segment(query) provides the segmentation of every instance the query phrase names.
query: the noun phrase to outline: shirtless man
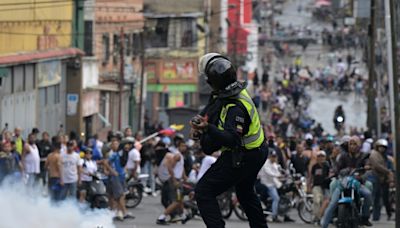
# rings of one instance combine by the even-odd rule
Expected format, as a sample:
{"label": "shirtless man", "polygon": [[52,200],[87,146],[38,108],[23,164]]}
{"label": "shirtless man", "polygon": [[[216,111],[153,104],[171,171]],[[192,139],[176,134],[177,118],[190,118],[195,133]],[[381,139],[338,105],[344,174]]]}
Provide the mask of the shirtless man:
{"label": "shirtless man", "polygon": [[51,197],[52,200],[57,201],[61,200],[61,190],[63,185],[62,174],[61,176],[62,170],[62,163],[60,151],[61,149],[61,142],[58,140],[53,139],[53,146],[52,151],[48,156],[46,161],[45,166],[48,171],[49,183],[48,181],[49,190]]}

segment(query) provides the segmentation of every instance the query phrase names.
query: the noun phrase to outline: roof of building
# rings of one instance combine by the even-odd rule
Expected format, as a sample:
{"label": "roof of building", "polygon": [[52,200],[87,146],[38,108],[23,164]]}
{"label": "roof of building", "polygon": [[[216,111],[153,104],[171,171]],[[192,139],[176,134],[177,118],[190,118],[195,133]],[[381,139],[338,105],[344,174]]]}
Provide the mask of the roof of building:
{"label": "roof of building", "polygon": [[62,49],[56,49],[40,51],[29,52],[19,53],[13,53],[9,55],[4,56],[0,56],[0,65],[3,66],[11,65],[15,65],[23,63],[28,63],[44,61],[52,59],[63,59],[72,57],[77,56],[81,56],[85,54],[82,50],[75,48],[64,48]]}

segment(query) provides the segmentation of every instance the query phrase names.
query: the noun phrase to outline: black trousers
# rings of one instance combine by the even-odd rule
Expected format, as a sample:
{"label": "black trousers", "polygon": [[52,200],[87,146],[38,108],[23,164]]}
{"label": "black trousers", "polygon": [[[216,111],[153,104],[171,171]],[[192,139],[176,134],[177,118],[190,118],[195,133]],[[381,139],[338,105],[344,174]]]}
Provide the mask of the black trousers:
{"label": "black trousers", "polygon": [[219,159],[213,164],[200,180],[197,185],[195,191],[196,198],[202,218],[208,228],[221,228],[225,227],[225,223],[222,218],[218,203],[217,202],[216,197],[230,188],[234,186],[236,190],[237,197],[245,212],[249,220],[250,228],[267,228],[266,220],[261,207],[260,201],[255,192],[254,186],[258,172],[264,164],[267,158],[268,153],[266,147],[262,147],[261,149],[249,150],[244,153],[243,164],[240,168],[234,168],[232,164],[232,152],[228,151],[223,153]]}

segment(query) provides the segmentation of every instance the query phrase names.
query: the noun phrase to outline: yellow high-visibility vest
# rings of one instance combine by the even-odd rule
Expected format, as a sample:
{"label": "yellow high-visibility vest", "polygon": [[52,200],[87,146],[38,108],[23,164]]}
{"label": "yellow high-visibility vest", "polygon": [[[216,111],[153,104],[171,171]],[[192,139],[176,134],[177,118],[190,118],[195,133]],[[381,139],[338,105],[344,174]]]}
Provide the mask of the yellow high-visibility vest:
{"label": "yellow high-visibility vest", "polygon": [[[248,149],[248,150],[260,147],[264,141],[264,133],[262,128],[257,110],[248,92],[244,88],[237,96],[233,98],[241,102],[246,109],[250,117],[251,121],[248,132],[242,137],[241,141],[241,145]],[[228,110],[233,107],[237,105],[232,103],[224,106],[221,111],[218,126],[221,131],[225,128],[223,128]]]}

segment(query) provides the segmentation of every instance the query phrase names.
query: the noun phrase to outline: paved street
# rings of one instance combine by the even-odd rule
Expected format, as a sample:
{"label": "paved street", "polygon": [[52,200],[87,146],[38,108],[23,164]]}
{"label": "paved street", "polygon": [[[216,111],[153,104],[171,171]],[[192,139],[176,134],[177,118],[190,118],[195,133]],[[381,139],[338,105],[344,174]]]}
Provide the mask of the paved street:
{"label": "paved street", "polygon": [[[325,93],[312,89],[307,91],[312,98],[312,101],[309,108],[309,113],[317,122],[321,123],[326,132],[330,134],[336,134],[333,122],[333,116],[335,108],[339,105],[343,106],[346,116],[346,125],[347,131],[349,127],[366,128],[367,111],[366,102],[362,101],[356,101],[353,93],[348,93],[340,95],[336,92]],[[325,27],[330,27],[330,24],[322,23],[311,18],[311,13],[304,10],[307,5],[313,2],[309,0],[300,1],[298,0],[290,0],[284,6],[283,15],[277,15],[275,18],[280,24],[286,26],[291,25],[295,27],[300,27],[308,26],[315,32],[320,31]],[[328,54],[326,49],[320,44],[313,44],[307,48],[306,52],[302,52],[300,46],[296,45],[290,46],[294,49],[295,53],[301,53],[303,62],[303,66],[310,66],[312,70],[318,67],[323,67],[327,65],[327,58],[323,57]],[[289,58],[284,61],[285,64],[293,64],[293,59]],[[355,53],[356,61],[361,59],[360,53]],[[300,12],[297,11],[299,5],[302,5],[303,10]],[[283,61],[282,60],[278,60],[277,64],[282,67]],[[364,64],[359,67],[365,68]],[[321,58],[318,58],[319,54]]]}
{"label": "paved street", "polygon": [[[160,203],[160,197],[146,197],[140,205],[136,208],[131,210],[132,214],[137,218],[133,220],[127,220],[123,222],[116,222],[115,224],[117,228],[145,228],[162,227],[155,224],[156,219],[162,211],[162,207]],[[291,212],[291,217],[295,219],[297,223],[275,224],[271,224],[268,226],[274,228],[305,227],[314,227],[314,226],[305,224],[296,216],[297,211],[293,210]],[[239,220],[233,213],[231,218],[226,221],[226,228],[239,228],[248,227],[247,223]],[[203,223],[200,218],[198,218],[189,221],[184,227],[197,228],[201,228],[205,227]],[[389,228],[394,227],[394,222],[385,222],[374,224],[374,227],[379,228]],[[183,225],[179,224],[174,224],[167,227],[183,227]],[[385,214],[382,219],[386,219]]]}

